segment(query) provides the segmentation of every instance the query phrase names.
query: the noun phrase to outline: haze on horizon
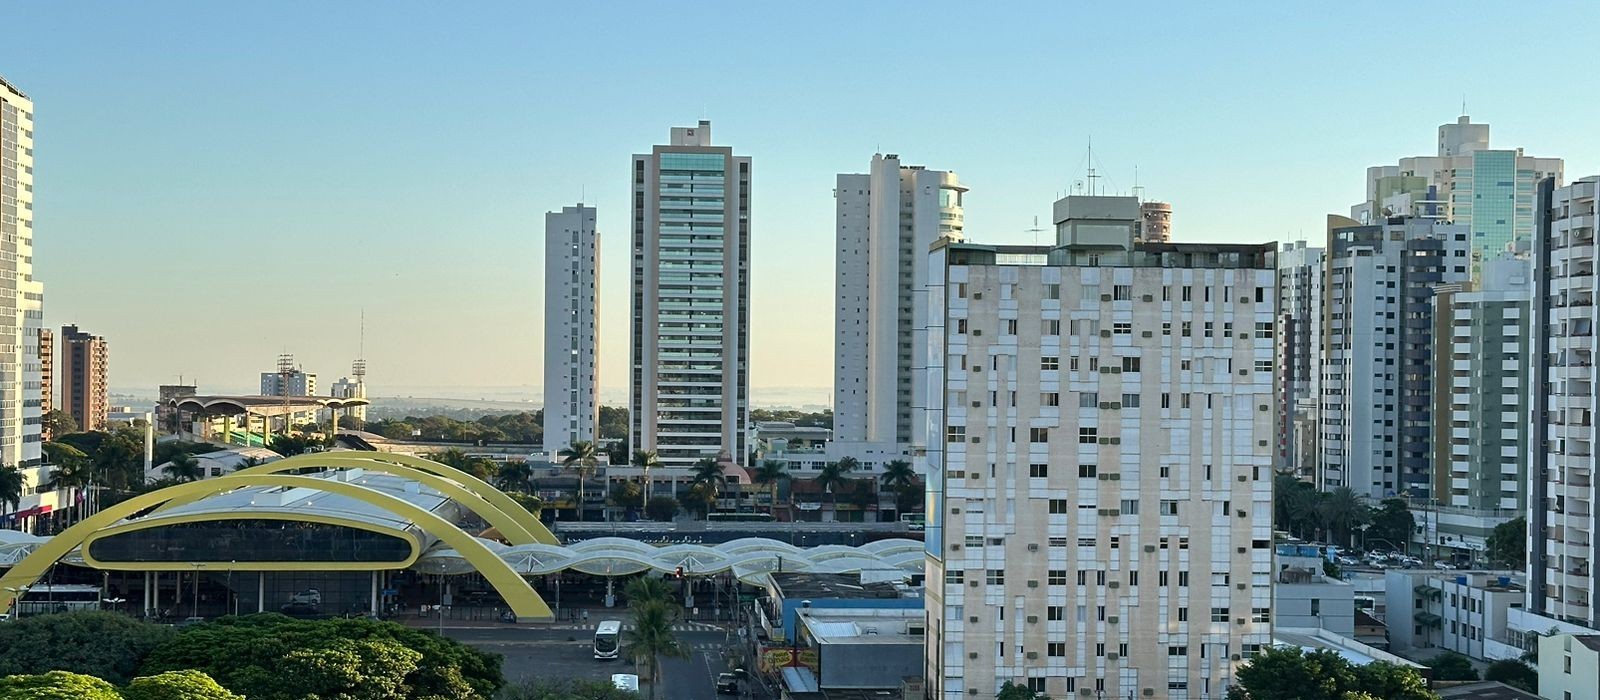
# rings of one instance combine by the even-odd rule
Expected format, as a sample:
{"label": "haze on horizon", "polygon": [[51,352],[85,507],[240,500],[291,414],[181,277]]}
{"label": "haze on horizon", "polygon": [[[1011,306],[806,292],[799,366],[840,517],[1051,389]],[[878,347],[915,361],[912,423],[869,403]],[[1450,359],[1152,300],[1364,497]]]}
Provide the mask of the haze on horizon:
{"label": "haze on horizon", "polygon": [[[576,5],[382,3],[225,4],[8,3],[0,72],[36,101],[36,275],[46,283],[45,325],[74,323],[111,341],[111,386],[122,391],[190,378],[213,391],[247,388],[286,351],[329,384],[357,358],[363,310],[369,393],[383,397],[453,386],[451,395],[533,393],[542,366],[542,213],[581,201],[597,207],[601,234],[602,396],[625,396],[628,360],[629,156],[665,141],[670,127],[712,119],[716,141],[753,158],[752,385],[755,404],[827,402],[831,390],[835,173],[865,171],[875,151],[958,174],[967,185],[966,232],[976,242],[1029,243],[1035,215],[1048,227],[1050,203],[1082,179],[1090,137],[1103,188],[1125,194],[1137,180],[1149,197],[1173,203],[1176,241],[1258,242],[1320,236],[1324,219],[1361,199],[1364,168],[1433,151],[1434,129],[1462,111],[1493,126],[1493,145],[1566,160],[1568,180],[1600,173],[1595,93],[1569,88],[1562,68],[1588,50],[1569,18],[1584,5],[1479,3],[1446,19],[1432,6],[1352,2],[1331,18],[1280,4],[1096,6],[1039,2],[987,13],[969,3],[773,6],[728,3]],[[1427,30],[1428,43],[1400,30]]]}

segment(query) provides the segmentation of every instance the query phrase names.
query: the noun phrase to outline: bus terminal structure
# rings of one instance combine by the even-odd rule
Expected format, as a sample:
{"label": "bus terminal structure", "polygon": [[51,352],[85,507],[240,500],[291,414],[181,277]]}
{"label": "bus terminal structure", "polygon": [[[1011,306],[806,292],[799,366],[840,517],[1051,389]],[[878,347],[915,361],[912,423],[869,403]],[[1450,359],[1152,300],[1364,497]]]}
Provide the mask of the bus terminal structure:
{"label": "bus terminal structure", "polygon": [[651,572],[692,576],[729,576],[757,585],[770,571],[865,572],[912,576],[922,571],[922,541],[908,538],[882,539],[861,544],[805,547],[766,537],[747,537],[711,544],[656,545],[625,537],[601,536],[564,544],[511,496],[461,470],[411,455],[358,451],[334,451],[301,455],[140,494],[92,514],[51,538],[0,529],[0,612],[38,612],[34,594],[66,579],[100,584],[104,600],[147,611],[177,607],[178,616],[208,602],[226,612],[276,611],[313,614],[378,614],[407,589],[432,584],[426,595],[447,605],[454,596],[453,580],[482,580],[518,621],[549,619],[553,613],[529,580],[573,570],[605,580]]}

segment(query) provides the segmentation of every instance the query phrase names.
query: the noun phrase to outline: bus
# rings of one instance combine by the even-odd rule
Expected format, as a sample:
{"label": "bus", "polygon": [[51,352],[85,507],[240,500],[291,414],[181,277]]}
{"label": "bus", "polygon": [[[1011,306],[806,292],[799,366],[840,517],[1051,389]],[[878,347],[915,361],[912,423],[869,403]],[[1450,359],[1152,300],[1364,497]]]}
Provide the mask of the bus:
{"label": "bus", "polygon": [[53,613],[86,610],[100,610],[102,606],[102,589],[97,585],[47,584],[30,587],[21,599],[17,600],[13,612],[16,617]]}
{"label": "bus", "polygon": [[593,647],[594,658],[600,660],[618,659],[620,642],[621,622],[614,620],[605,620],[600,622],[596,629]]}

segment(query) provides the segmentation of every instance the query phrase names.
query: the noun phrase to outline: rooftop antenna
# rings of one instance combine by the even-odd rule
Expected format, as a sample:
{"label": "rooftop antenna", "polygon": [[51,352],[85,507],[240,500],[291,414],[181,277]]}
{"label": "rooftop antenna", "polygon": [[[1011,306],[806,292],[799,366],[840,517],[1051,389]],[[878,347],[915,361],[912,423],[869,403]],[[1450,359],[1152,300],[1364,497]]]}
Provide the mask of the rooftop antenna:
{"label": "rooftop antenna", "polygon": [[1025,229],[1025,232],[1033,234],[1033,241],[1036,245],[1039,241],[1039,234],[1046,230],[1039,226],[1039,221],[1038,216],[1033,216],[1033,225],[1031,228]]}
{"label": "rooftop antenna", "polygon": [[1096,196],[1096,180],[1100,177],[1097,173],[1094,164],[1092,152],[1092,135],[1088,141],[1088,159],[1087,157],[1088,168],[1086,177],[1088,184],[1088,194],[1091,196]]}
{"label": "rooftop antenna", "polygon": [[1132,195],[1143,202],[1143,188],[1138,183],[1138,166],[1134,164],[1134,170],[1132,191]]}
{"label": "rooftop antenna", "polygon": [[366,372],[366,364],[364,358],[364,307],[360,314],[360,330],[358,352],[358,358],[353,362],[352,373],[355,377],[358,385],[364,384],[364,379]]}
{"label": "rooftop antenna", "polygon": [[1463,93],[1461,113],[1463,117],[1468,115],[1467,104],[1467,98],[1466,93]]}

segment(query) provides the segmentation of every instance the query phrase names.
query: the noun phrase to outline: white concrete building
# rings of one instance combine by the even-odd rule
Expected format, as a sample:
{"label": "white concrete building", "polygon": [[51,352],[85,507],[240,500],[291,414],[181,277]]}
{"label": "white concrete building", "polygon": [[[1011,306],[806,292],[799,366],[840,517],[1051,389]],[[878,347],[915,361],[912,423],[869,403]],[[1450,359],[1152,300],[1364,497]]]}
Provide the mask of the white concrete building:
{"label": "white concrete building", "polygon": [[1518,516],[1526,506],[1524,497],[1527,474],[1527,367],[1531,272],[1528,256],[1505,253],[1485,262],[1475,283],[1438,285],[1435,289],[1435,343],[1434,410],[1433,492],[1437,502],[1425,505],[1416,518],[1425,529],[1423,540],[1440,553],[1465,561],[1480,560],[1493,528]]}
{"label": "white concrete building", "polygon": [[596,230],[596,208],[578,204],[545,215],[545,272],[543,411],[544,447],[551,461],[560,462],[559,452],[577,441],[594,442],[598,439],[598,262],[599,236]]}
{"label": "white concrete building", "polygon": [[261,372],[260,377],[260,393],[264,396],[315,396],[317,389],[317,375],[313,373],[307,373],[300,369],[295,369],[288,373],[273,372]]}
{"label": "white concrete building", "polygon": [[748,461],[749,282],[751,159],[712,143],[710,122],[702,121],[695,127],[673,127],[670,142],[633,157],[633,270],[630,444],[634,450],[657,450],[662,466],[651,474],[669,480],[685,476],[695,460],[719,455],[741,467]]}
{"label": "white concrete building", "polygon": [[[0,238],[7,248],[0,262],[0,378],[0,464],[25,468],[41,464],[41,361],[39,353],[39,337],[42,326],[43,284],[33,277],[33,200],[34,132],[33,105],[28,95],[0,76]],[[36,484],[24,484],[25,493]]]}
{"label": "white concrete building", "polygon": [[[357,366],[363,374],[357,374],[353,379],[349,377],[342,377],[330,386],[330,396],[337,398],[367,398],[364,380],[365,362],[357,360]],[[364,424],[367,419],[367,406],[361,405],[343,409],[341,415],[348,415]]]}
{"label": "white concrete building", "polygon": [[[927,393],[921,380],[926,358],[927,301],[925,293],[929,247],[939,239],[962,240],[964,227],[963,198],[966,191],[954,173],[901,164],[898,155],[874,155],[869,174],[838,174],[836,184],[837,259],[834,428],[837,444],[831,447],[833,459],[849,455],[869,464],[919,454],[925,449]],[[921,459],[910,460],[920,468]]]}
{"label": "white concrete building", "polygon": [[1132,244],[1137,205],[1131,197],[1070,197],[1058,203],[1057,246],[995,246],[942,242],[930,255],[930,393],[939,400],[930,411],[930,426],[945,439],[929,443],[926,688],[933,698],[992,697],[1006,680],[1055,696],[1220,698],[1239,663],[1270,642],[1273,395],[1276,245]]}
{"label": "white concrete building", "polygon": [[1538,158],[1524,155],[1522,149],[1490,149],[1488,124],[1473,124],[1464,114],[1456,122],[1439,126],[1436,155],[1401,158],[1397,165],[1368,167],[1366,178],[1366,199],[1351,208],[1351,216],[1361,224],[1376,224],[1394,215],[1435,218],[1467,227],[1471,234],[1473,274],[1475,278],[1483,261],[1496,256],[1514,241],[1527,241],[1533,236],[1535,221],[1534,184],[1550,176],[1560,183],[1564,168],[1560,158]]}
{"label": "white concrete building", "polygon": [[[1535,239],[1531,346],[1541,351],[1530,353],[1529,386],[1542,388],[1531,403],[1528,465],[1527,517],[1529,541],[1528,611],[1545,618],[1593,628],[1600,626],[1595,610],[1596,511],[1594,418],[1597,410],[1594,377],[1596,310],[1596,192],[1600,177],[1590,177],[1558,189],[1552,179],[1541,183],[1538,208],[1543,212]],[[1543,633],[1547,623],[1532,619],[1522,630]]]}
{"label": "white concrete building", "polygon": [[1581,700],[1600,696],[1600,635],[1563,633],[1540,639],[1538,643],[1538,679],[1539,697],[1545,700]]}
{"label": "white concrete building", "polygon": [[1278,327],[1277,358],[1279,385],[1277,393],[1279,423],[1277,427],[1277,467],[1292,470],[1304,479],[1315,480],[1314,430],[1306,431],[1312,438],[1311,451],[1300,449],[1302,441],[1295,436],[1297,421],[1315,425],[1320,392],[1322,333],[1324,318],[1324,292],[1325,264],[1322,248],[1308,246],[1303,240],[1285,244],[1278,254],[1278,288],[1280,315]]}
{"label": "white concrete building", "polygon": [[1453,651],[1477,660],[1506,658],[1497,652],[1493,640],[1505,640],[1511,610],[1523,607],[1525,588],[1515,580],[1516,573],[1508,571],[1453,571],[1392,569],[1385,572],[1385,618],[1392,650],[1421,650],[1431,657],[1436,649]]}
{"label": "white concrete building", "polygon": [[1271,621],[1275,628],[1321,628],[1346,638],[1355,638],[1355,587],[1350,583],[1323,575],[1324,556],[1321,547],[1309,545],[1278,545],[1275,549],[1274,583],[1272,590]]}
{"label": "white concrete building", "polygon": [[1345,217],[1330,216],[1328,226],[1326,298],[1321,359],[1320,452],[1321,485],[1325,490],[1343,486],[1375,499],[1407,494],[1426,499],[1431,484],[1434,326],[1434,286],[1469,279],[1468,228],[1417,217],[1391,219],[1375,225],[1362,225]]}

